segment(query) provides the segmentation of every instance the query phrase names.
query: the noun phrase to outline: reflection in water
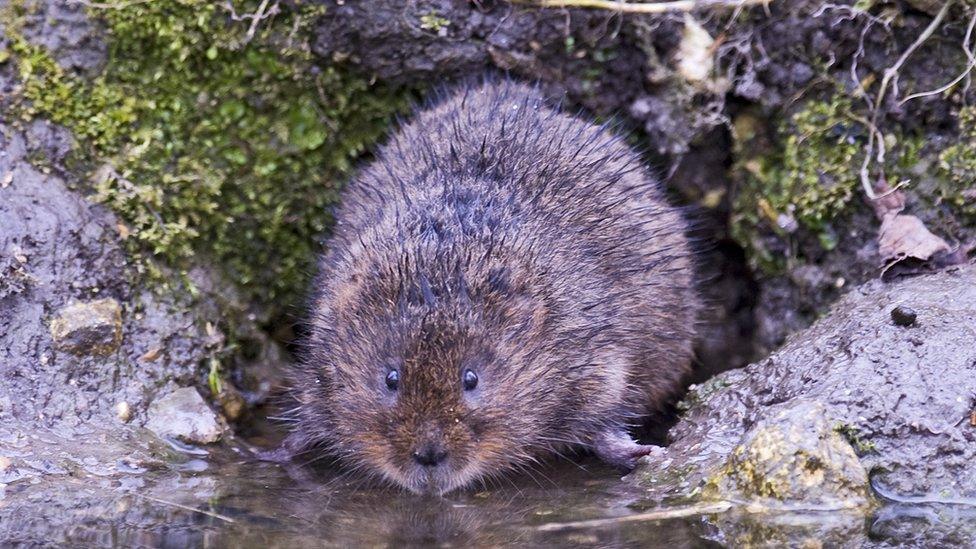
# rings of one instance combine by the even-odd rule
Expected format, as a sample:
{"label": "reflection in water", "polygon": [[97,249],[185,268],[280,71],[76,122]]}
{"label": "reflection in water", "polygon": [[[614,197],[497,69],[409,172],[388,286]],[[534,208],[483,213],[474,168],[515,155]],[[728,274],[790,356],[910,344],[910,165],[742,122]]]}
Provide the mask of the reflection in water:
{"label": "reflection in water", "polygon": [[651,542],[676,547],[697,547],[707,542],[696,534],[698,519],[655,524],[625,524],[586,531],[539,532],[538,525],[628,514],[639,494],[619,481],[619,474],[594,462],[551,464],[544,476],[510,478],[508,483],[485,490],[454,494],[443,498],[410,495],[392,487],[368,486],[330,471],[288,470],[275,465],[236,459],[202,469],[181,464],[168,471],[113,479],[57,480],[57,488],[49,482],[9,486],[0,504],[0,539],[9,542],[110,546],[144,545],[170,547],[209,546],[325,547],[376,546],[504,546],[508,545],[635,546]]}
{"label": "reflection in water", "polygon": [[751,546],[872,546],[907,540],[938,539],[946,542],[972,533],[973,512],[926,506],[891,506],[882,508],[871,518],[840,514],[748,514],[734,511],[666,520],[644,521],[602,521],[599,526],[548,531],[542,525],[632,515],[658,503],[641,500],[641,491],[619,481],[619,474],[593,461],[551,463],[545,468],[545,476],[515,477],[490,489],[453,494],[443,498],[411,495],[390,487],[368,486],[328,469],[313,471],[255,462],[235,456],[211,456],[202,467],[196,456],[163,471],[108,477],[86,475],[50,477],[35,484],[18,481],[0,492],[0,545],[24,543],[75,546],[229,547],[492,546],[668,547]]}

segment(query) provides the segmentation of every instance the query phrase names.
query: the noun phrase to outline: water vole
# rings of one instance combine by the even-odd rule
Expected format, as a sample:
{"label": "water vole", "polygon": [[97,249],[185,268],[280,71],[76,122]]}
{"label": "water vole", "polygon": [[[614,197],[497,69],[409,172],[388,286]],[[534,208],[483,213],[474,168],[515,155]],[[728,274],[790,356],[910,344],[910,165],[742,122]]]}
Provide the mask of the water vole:
{"label": "water vole", "polygon": [[406,123],[347,187],[317,283],[305,360],[294,379],[299,404],[289,446],[330,452],[351,466],[418,492],[443,493],[524,465],[546,454],[574,446],[590,448],[607,462],[627,468],[654,447],[638,445],[626,431],[670,397],[689,368],[698,303],[683,219],[668,203],[636,153],[609,130],[551,108],[535,88],[509,81],[490,81],[461,89]]}

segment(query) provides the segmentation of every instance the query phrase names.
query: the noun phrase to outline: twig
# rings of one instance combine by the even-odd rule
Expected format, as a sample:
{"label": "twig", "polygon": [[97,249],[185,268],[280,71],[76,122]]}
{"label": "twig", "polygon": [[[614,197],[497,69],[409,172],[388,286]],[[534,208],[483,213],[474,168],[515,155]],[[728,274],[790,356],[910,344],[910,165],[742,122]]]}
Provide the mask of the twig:
{"label": "twig", "polygon": [[632,3],[614,0],[513,0],[513,3],[528,4],[542,8],[579,8],[600,9],[625,13],[657,14],[680,11],[686,12],[701,9],[737,9],[745,6],[758,5],[768,6],[773,0],[678,0],[650,3],[642,2]]}
{"label": "twig", "polygon": [[963,45],[963,49],[969,61],[966,69],[954,79],[948,83],[934,90],[912,94],[903,99],[899,104],[899,106],[903,105],[913,99],[940,94],[950,89],[967,77],[976,66],[976,58],[969,46],[976,21],[976,11],[975,9],[969,22],[965,36]]}
{"label": "twig", "polygon": [[[267,8],[269,0],[262,0],[262,1],[257,10],[252,18],[252,21],[246,35],[245,41],[248,42],[252,39],[257,29],[259,22],[267,16],[274,15],[270,13],[266,16],[265,11]],[[277,7],[276,3],[275,7]]]}
{"label": "twig", "polygon": [[95,9],[124,9],[131,6],[151,2],[154,0],[132,0],[122,1],[115,3],[104,3],[92,2],[88,0],[72,0],[72,3],[80,4]]}
{"label": "twig", "polygon": [[231,19],[235,21],[242,21],[250,18],[251,23],[243,40],[242,44],[247,44],[252,40],[256,33],[259,23],[264,20],[274,16],[279,12],[279,5],[277,1],[272,5],[268,7],[270,0],[262,0],[255,12],[251,14],[246,13],[238,15],[234,8],[231,0],[226,0],[223,5],[224,9],[229,12]]}
{"label": "twig", "polygon": [[571,522],[551,523],[538,526],[536,530],[546,532],[607,526],[630,522],[639,522],[670,519],[713,513],[724,513],[734,506],[729,502],[723,501],[714,503],[707,503],[675,508],[654,510],[636,514],[618,517]]}
{"label": "twig", "polygon": [[[946,0],[940,10],[925,29],[919,35],[913,43],[907,48],[893,65],[885,69],[883,76],[873,108],[870,122],[871,127],[876,128],[879,115],[889,85],[894,79],[897,83],[898,72],[910,56],[923,44],[927,41],[941,24],[955,0]],[[869,168],[872,154],[874,150],[876,131],[869,131],[869,138],[864,160],[860,172],[861,183],[866,196],[871,200],[876,200],[880,198],[875,192],[869,176]]]}
{"label": "twig", "polygon": [[141,494],[134,492],[128,492],[129,494],[149,500],[154,502],[188,511],[202,514],[208,516],[230,523],[236,523],[234,519],[221,514],[178,503],[165,500],[146,495]]}

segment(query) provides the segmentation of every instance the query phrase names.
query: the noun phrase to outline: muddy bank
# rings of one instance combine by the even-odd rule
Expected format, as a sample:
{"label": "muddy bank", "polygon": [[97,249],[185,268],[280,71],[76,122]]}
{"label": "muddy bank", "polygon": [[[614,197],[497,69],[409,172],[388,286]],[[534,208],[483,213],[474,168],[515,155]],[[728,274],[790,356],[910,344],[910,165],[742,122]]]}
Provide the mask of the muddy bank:
{"label": "muddy bank", "polygon": [[[230,434],[229,423],[244,419],[249,408],[265,400],[285,359],[253,322],[241,320],[231,338],[252,343],[247,356],[236,357],[226,352],[228,334],[220,329],[222,314],[243,308],[236,293],[212,271],[200,267],[191,272],[194,292],[150,286],[136,272],[123,247],[125,227],[107,208],[94,204],[76,189],[84,186],[62,163],[75,144],[65,128],[37,119],[22,129],[0,123],[0,404],[0,485],[44,476],[67,478],[79,471],[105,476],[150,468],[171,451],[149,431],[166,440],[196,444],[212,443]],[[221,367],[236,375],[236,387],[221,381],[213,372]]]}
{"label": "muddy bank", "polygon": [[[687,410],[669,434],[671,442],[661,459],[643,460],[629,480],[647,488],[651,499],[681,497],[733,500],[760,509],[806,509],[866,511],[880,503],[960,505],[963,511],[976,501],[976,474],[971,466],[976,456],[976,422],[972,421],[976,388],[976,268],[972,265],[888,284],[874,281],[849,293],[810,328],[792,336],[782,348],[765,359],[740,370],[727,372],[691,389],[680,406]],[[899,535],[911,537],[910,529],[902,527]]]}
{"label": "muddy bank", "polygon": [[[193,421],[221,422],[220,434],[211,429],[204,438],[210,441],[229,431],[221,415],[240,420],[248,403],[234,388],[220,385],[216,395],[207,377],[222,364],[228,372],[248,363],[251,369],[239,378],[251,405],[266,397],[271,382],[261,380],[268,362],[281,361],[253,322],[240,321],[234,339],[255,341],[248,362],[226,354],[228,333],[221,329],[223,313],[244,309],[237,294],[212,270],[200,267],[190,272],[187,285],[166,287],[150,284],[141,276],[125,245],[130,230],[112,211],[89,200],[87,174],[71,163],[80,145],[75,136],[63,126],[41,119],[0,121],[0,424],[0,485],[41,477],[67,478],[80,472],[102,476],[146,469],[171,451],[141,427],[154,417],[179,412],[190,414],[169,422],[171,430]],[[82,10],[50,5],[27,21],[24,33],[50,49],[67,71],[97,71],[104,62],[104,45]],[[0,64],[0,89],[17,91],[22,83],[11,62]],[[198,394],[196,402],[168,406],[165,397],[180,389]],[[198,395],[214,399],[229,409],[209,408]],[[159,434],[180,438],[176,431]]]}
{"label": "muddy bank", "polygon": [[[108,474],[120,468],[139,467],[148,455],[145,442],[130,429],[145,422],[151,401],[181,386],[205,386],[203,366],[223,342],[224,335],[206,326],[215,313],[214,307],[194,306],[187,296],[159,293],[136,284],[120,242],[117,218],[70,189],[57,169],[72,140],[62,128],[37,120],[24,131],[0,124],[0,241],[0,419],[0,454],[6,460],[0,477],[3,484],[44,474],[68,474],[76,467]],[[42,169],[31,162],[31,156],[42,153],[47,162]]]}

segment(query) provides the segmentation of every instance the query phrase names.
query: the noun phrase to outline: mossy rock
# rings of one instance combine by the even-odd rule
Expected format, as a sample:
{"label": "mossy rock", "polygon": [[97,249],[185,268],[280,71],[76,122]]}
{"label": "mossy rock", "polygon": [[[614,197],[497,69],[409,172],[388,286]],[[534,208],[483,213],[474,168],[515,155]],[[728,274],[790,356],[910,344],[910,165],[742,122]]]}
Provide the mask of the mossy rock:
{"label": "mossy rock", "polygon": [[[408,95],[372,85],[365,79],[313,64],[306,29],[324,10],[316,4],[296,2],[256,26],[252,37],[248,20],[237,21],[220,4],[198,0],[167,0],[148,3],[133,3],[117,9],[89,8],[89,14],[104,23],[108,53],[105,70],[92,80],[62,69],[49,53],[18,34],[18,25],[38,4],[23,1],[7,7],[10,63],[15,63],[24,84],[13,101],[19,118],[45,117],[70,128],[82,145],[75,165],[90,172],[92,195],[118,213],[124,224],[120,229],[138,268],[158,281],[164,280],[156,261],[186,273],[196,261],[216,262],[244,291],[246,297],[274,313],[293,307],[301,298],[317,251],[316,238],[328,231],[339,188],[357,158],[383,134],[393,114],[404,109]],[[238,14],[255,12],[259,2],[235,3]],[[165,282],[189,284],[187,276]]]}
{"label": "mossy rock", "polygon": [[807,507],[838,509],[860,508],[869,505],[870,500],[867,475],[854,450],[841,434],[832,429],[821,403],[801,399],[763,419],[747,433],[741,443],[733,449],[724,467],[708,481],[706,492],[717,498],[726,499],[776,502],[772,505],[797,503]]}

